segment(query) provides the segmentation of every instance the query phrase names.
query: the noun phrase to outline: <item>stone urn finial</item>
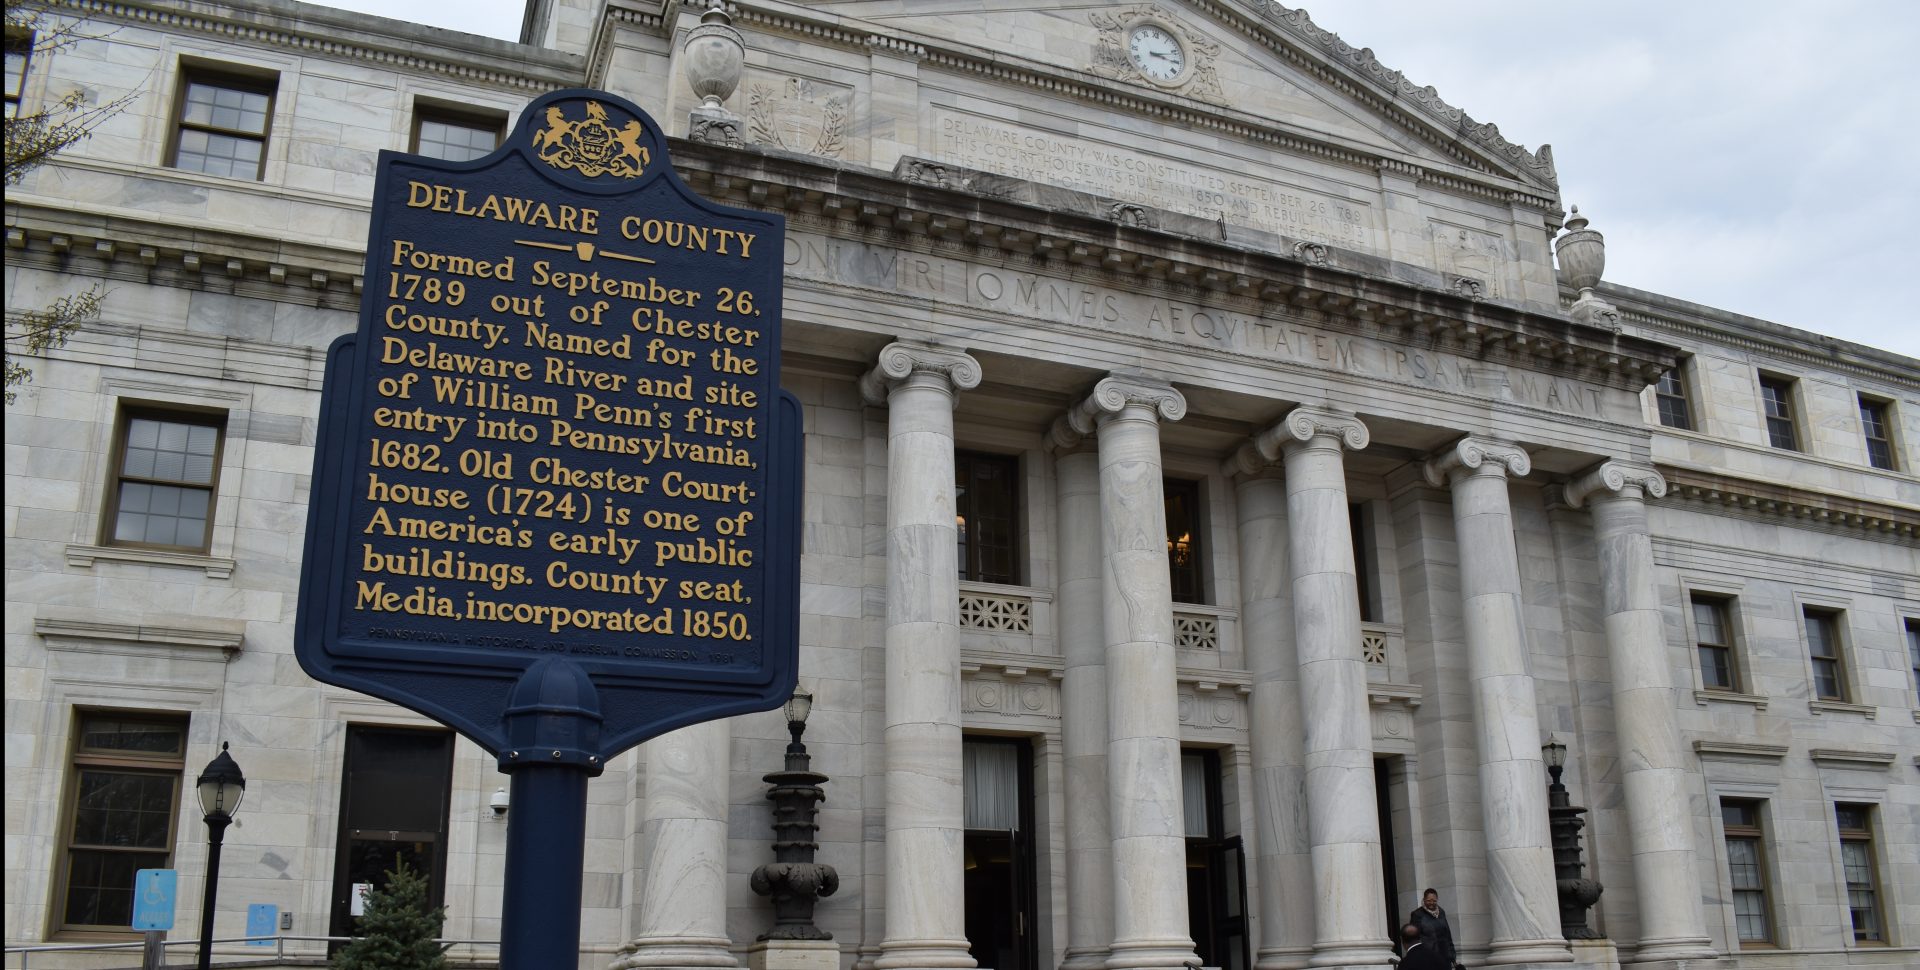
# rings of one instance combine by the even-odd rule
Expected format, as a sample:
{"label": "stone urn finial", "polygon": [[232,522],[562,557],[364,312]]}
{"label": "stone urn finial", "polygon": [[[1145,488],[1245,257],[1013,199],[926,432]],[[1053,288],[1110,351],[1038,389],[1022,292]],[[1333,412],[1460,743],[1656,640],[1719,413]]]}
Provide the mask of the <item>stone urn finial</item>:
{"label": "stone urn finial", "polygon": [[702,103],[690,112],[689,136],[691,140],[736,146],[741,144],[738,117],[724,107],[723,102],[739,87],[744,65],[744,38],[732,25],[724,0],[709,0],[700,23],[688,32],[683,50],[686,75],[694,93],[702,99]]}
{"label": "stone urn finial", "polygon": [[1581,299],[1591,299],[1593,289],[1599,285],[1605,266],[1605,248],[1604,237],[1600,232],[1587,228],[1589,220],[1580,214],[1576,204],[1565,226],[1566,232],[1558,237],[1555,243],[1555,251],[1559,265],[1559,275],[1563,282],[1579,290]]}

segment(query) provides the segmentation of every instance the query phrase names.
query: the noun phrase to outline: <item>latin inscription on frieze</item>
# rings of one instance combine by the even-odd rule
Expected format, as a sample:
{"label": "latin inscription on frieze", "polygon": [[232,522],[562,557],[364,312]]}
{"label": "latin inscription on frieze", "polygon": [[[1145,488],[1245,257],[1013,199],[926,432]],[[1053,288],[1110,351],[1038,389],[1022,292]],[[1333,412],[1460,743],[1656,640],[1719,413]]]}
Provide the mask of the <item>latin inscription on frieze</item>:
{"label": "latin inscription on frieze", "polygon": [[1407,344],[1357,336],[1267,314],[1256,308],[1202,303],[1113,289],[989,265],[835,239],[811,233],[788,232],[783,257],[787,278],[892,292],[1034,320],[1046,326],[1083,328],[1199,349],[1229,353],[1392,383],[1515,403],[1579,417],[1621,421],[1638,421],[1637,401],[1591,385]]}
{"label": "latin inscription on frieze", "polygon": [[939,160],[962,166],[1148,205],[1166,210],[1355,250],[1378,251],[1376,217],[1368,204],[1236,172],[1185,163],[1159,155],[936,106],[931,115],[933,152]]}

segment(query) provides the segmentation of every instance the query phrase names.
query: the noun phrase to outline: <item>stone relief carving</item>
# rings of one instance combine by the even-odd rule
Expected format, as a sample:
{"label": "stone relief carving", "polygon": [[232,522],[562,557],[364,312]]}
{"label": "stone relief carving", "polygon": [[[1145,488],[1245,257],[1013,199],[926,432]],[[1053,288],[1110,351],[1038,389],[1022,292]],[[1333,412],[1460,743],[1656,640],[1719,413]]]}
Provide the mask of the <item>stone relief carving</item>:
{"label": "stone relief carving", "polygon": [[1324,265],[1328,263],[1329,257],[1328,247],[1324,244],[1310,241],[1301,241],[1294,244],[1292,251],[1295,258],[1316,265]]}
{"label": "stone relief carving", "polygon": [[1016,667],[984,668],[964,671],[962,706],[964,712],[1055,718],[1059,716],[1057,684],[1044,673]]}
{"label": "stone relief carving", "polygon": [[[1433,246],[1434,266],[1454,279],[1455,291],[1474,298],[1501,296],[1500,281],[1511,258],[1505,241],[1498,236],[1432,221],[1429,225],[1428,234]],[[1468,292],[1469,288],[1460,286],[1459,279],[1469,280],[1478,285],[1477,291]]]}
{"label": "stone relief carving", "polygon": [[1254,0],[1265,20],[1281,32],[1312,48],[1316,48],[1391,92],[1396,99],[1416,106],[1447,129],[1457,131],[1463,136],[1510,160],[1546,185],[1558,185],[1550,146],[1543,144],[1535,153],[1506,140],[1494,124],[1476,122],[1462,110],[1444,102],[1432,86],[1416,86],[1399,71],[1387,69],[1369,48],[1354,48],[1335,33],[1315,25],[1305,9],[1291,9],[1274,0]]}
{"label": "stone relief carving", "polygon": [[1468,276],[1453,276],[1451,280],[1451,287],[1454,292],[1471,299],[1479,299],[1486,294],[1486,284],[1484,280]]}
{"label": "stone relief carving", "polygon": [[748,88],[748,118],[750,135],[755,143],[769,145],[789,151],[828,158],[839,158],[843,152],[852,96],[851,90],[796,77],[787,77],[778,82],[757,81]]}
{"label": "stone relief carving", "polygon": [[1110,217],[1120,225],[1141,228],[1157,228],[1150,210],[1140,205],[1129,203],[1114,203],[1109,210]]}
{"label": "stone relief carving", "polygon": [[1146,85],[1152,84],[1136,67],[1127,53],[1127,35],[1134,27],[1150,23],[1177,35],[1189,53],[1190,65],[1183,80],[1169,86],[1185,96],[1217,104],[1227,104],[1214,64],[1220,53],[1220,46],[1205,35],[1186,26],[1169,10],[1157,4],[1142,4],[1111,13],[1097,12],[1090,14],[1090,21],[1100,32],[1090,70],[1099,76]]}
{"label": "stone relief carving", "polygon": [[732,148],[742,147],[744,143],[740,130],[740,122],[736,119],[696,115],[690,115],[689,141],[720,145]]}
{"label": "stone relief carving", "polygon": [[943,188],[961,188],[965,186],[964,180],[952,176],[946,167],[923,159],[904,159],[904,166],[900,174],[902,179],[908,183],[931,185]]}

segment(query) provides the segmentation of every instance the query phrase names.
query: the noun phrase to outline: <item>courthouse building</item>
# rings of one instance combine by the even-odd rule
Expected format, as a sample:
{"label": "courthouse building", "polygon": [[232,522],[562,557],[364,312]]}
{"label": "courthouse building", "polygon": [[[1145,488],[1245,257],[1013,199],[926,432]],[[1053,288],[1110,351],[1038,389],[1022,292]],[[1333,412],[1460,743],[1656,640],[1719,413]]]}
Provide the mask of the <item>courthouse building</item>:
{"label": "courthouse building", "polygon": [[[679,176],[705,197],[786,217],[783,382],[805,406],[800,678],[816,697],[804,739],[827,781],[819,848],[841,883],[816,911],[848,970],[1388,966],[1390,927],[1436,887],[1467,966],[1913,967],[1920,950],[1920,361],[1602,280],[1607,212],[1569,213],[1548,148],[1527,149],[1291,8],[1263,0],[953,3],[803,0],[531,0],[520,44],[281,0],[61,0],[43,29],[81,17],[80,37],[55,52],[7,53],[8,113],[70,94],[126,106],[6,194],[8,318],[97,284],[105,307],[64,346],[41,355],[6,418],[6,946],[127,941],[135,868],[179,870],[178,940],[193,939],[208,848],[191,782],[225,742],[249,783],[223,852],[216,935],[241,936],[250,903],[276,906],[287,936],[350,935],[353,888],[402,857],[426,870],[453,939],[498,940],[507,827],[494,756],[415,713],[309,679],[291,646],[326,347],[357,326],[375,165],[382,149],[467,160],[495,149],[530,100],[555,88],[603,88],[641,105],[666,129]],[[745,966],[774,915],[748,876],[773,856],[763,773],[779,769],[787,729],[772,711],[677,731],[618,757],[591,783],[580,968]],[[1605,890],[1570,943],[1557,898],[1544,744],[1563,743],[1568,798],[1587,809],[1582,861]],[[128,957],[34,953],[33,967],[127,966]],[[285,943],[311,966],[325,942]]]}

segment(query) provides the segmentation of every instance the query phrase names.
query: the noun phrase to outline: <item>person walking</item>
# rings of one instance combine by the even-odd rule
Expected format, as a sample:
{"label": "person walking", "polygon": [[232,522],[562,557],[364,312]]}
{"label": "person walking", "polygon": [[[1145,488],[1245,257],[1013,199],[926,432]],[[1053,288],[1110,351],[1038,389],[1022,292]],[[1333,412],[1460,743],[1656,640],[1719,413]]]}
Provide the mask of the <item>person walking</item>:
{"label": "person walking", "polygon": [[1437,948],[1429,944],[1423,939],[1420,928],[1416,924],[1409,923],[1402,928],[1402,952],[1399,964],[1399,970],[1451,970],[1450,965],[1442,956]]}
{"label": "person walking", "polygon": [[1422,905],[1411,913],[1407,922],[1418,930],[1421,942],[1431,950],[1438,962],[1434,965],[1443,969],[1459,967],[1455,945],[1446,913],[1439,905],[1437,891],[1428,887],[1422,894]]}

